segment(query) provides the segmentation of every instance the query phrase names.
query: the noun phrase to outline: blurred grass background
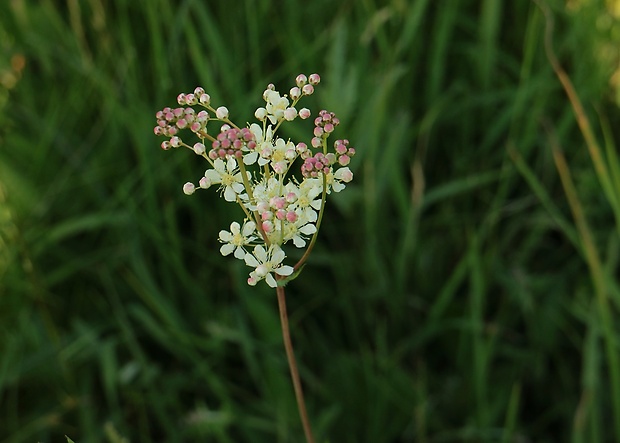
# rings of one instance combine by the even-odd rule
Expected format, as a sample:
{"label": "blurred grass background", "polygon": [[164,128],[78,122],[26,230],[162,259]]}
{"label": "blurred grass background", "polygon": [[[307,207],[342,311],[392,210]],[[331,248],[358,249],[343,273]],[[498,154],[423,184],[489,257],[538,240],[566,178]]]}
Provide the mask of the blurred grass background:
{"label": "blurred grass background", "polygon": [[547,0],[555,17],[554,48],[576,89],[601,145],[603,172],[594,164],[567,98],[546,57],[543,46],[545,23],[541,10],[529,0],[353,0],[333,1],[11,0],[0,3],[0,442],[63,442],[65,433],[77,442],[301,442],[302,434],[281,340],[275,294],[266,287],[247,288],[243,263],[220,257],[216,234],[239,214],[211,192],[186,198],[180,186],[202,175],[204,165],[188,152],[163,152],[152,130],[156,110],[175,103],[176,94],[201,85],[239,121],[250,121],[267,82],[286,92],[297,74],[319,72],[323,80],[310,105],[335,111],[342,121],[337,137],[350,139],[358,153],[352,164],[357,179],[329,202],[317,247],[302,276],[287,287],[292,332],[315,433],[322,443],[473,442],[620,442],[620,410],[614,406],[620,375],[617,371],[620,237],[620,166],[617,156],[620,40],[619,1]]}

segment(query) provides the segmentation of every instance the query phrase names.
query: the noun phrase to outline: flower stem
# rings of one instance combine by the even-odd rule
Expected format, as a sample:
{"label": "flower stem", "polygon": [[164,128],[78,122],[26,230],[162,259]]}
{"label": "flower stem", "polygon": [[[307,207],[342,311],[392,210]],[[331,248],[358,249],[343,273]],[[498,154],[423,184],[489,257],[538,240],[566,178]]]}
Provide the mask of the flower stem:
{"label": "flower stem", "polygon": [[298,409],[304,430],[307,443],[313,443],[315,442],[311,429],[306,408],[304,397],[296,361],[291,340],[285,298],[286,298],[284,286],[278,286],[276,289],[281,323],[283,339],[290,371],[293,383]]}

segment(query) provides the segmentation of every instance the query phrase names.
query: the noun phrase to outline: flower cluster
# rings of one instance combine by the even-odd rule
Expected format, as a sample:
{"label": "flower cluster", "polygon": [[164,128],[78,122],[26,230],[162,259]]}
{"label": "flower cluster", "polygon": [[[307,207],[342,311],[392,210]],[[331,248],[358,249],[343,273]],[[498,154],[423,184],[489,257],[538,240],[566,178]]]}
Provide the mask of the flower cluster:
{"label": "flower cluster", "polygon": [[[277,136],[277,131],[284,122],[310,118],[312,114],[308,108],[297,109],[298,102],[305,96],[311,95],[321,79],[318,74],[307,76],[299,74],[288,94],[281,95],[271,83],[263,93],[264,106],[257,108],[254,114],[258,122],[241,128],[231,121],[227,107],[212,107],[210,95],[199,86],[191,93],[180,93],[177,98],[178,107],[166,107],[156,113],[157,124],[153,132],[167,139],[160,144],[163,150],[186,147],[209,162],[209,167],[196,184],[189,182],[183,186],[183,192],[189,196],[197,190],[216,186],[226,201],[238,203],[245,215],[243,222],[233,222],[228,230],[219,231],[220,253],[225,256],[232,254],[254,269],[249,275],[248,284],[253,285],[264,279],[271,288],[293,274],[301,265],[313,245],[319,228],[326,197],[331,191],[340,192],[354,176],[348,166],[356,151],[346,139],[340,139],[329,145],[328,139],[340,122],[333,112],[321,110],[314,120],[314,127],[309,146],[304,142],[295,143]],[[304,258],[293,267],[284,264],[285,254],[282,248],[288,241],[298,248],[307,248]],[[182,130],[190,131],[198,140],[190,144],[179,137]],[[219,122],[219,132],[214,136],[206,130],[209,122]],[[299,173],[295,174],[294,164],[299,164]]]}

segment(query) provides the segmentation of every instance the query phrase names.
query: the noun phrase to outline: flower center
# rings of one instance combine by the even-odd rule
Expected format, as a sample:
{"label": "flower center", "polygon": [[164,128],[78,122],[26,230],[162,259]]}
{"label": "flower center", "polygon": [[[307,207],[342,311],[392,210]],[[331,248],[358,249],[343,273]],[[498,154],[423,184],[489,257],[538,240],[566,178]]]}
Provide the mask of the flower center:
{"label": "flower center", "polygon": [[235,181],[235,179],[233,175],[228,173],[224,173],[223,175],[222,173],[222,184],[225,186],[231,186]]}

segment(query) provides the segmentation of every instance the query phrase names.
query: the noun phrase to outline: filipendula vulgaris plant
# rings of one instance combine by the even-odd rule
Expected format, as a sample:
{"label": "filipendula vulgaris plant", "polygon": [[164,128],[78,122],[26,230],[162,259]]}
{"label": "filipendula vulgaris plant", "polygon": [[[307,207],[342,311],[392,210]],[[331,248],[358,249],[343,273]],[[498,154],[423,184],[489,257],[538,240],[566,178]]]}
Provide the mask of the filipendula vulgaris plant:
{"label": "filipendula vulgaris plant", "polygon": [[[354,176],[348,166],[356,151],[346,139],[339,139],[332,143],[328,140],[340,122],[333,112],[322,110],[315,116],[313,133],[309,144],[279,138],[277,134],[281,125],[295,120],[312,118],[312,112],[307,108],[297,109],[297,105],[304,96],[312,95],[320,80],[318,73],[307,76],[300,73],[288,95],[281,96],[273,84],[269,84],[263,94],[265,105],[256,109],[254,115],[258,121],[242,128],[230,120],[228,108],[221,106],[216,108],[203,88],[198,87],[191,93],[182,93],[177,96],[178,107],[166,107],[156,113],[157,124],[154,129],[155,134],[167,138],[160,145],[165,150],[184,147],[206,160],[209,166],[197,183],[187,182],[183,187],[184,194],[193,195],[197,190],[216,188],[226,201],[239,205],[244,219],[231,222],[229,230],[220,230],[219,237],[221,254],[243,260],[251,269],[246,283],[253,286],[263,280],[271,287],[276,289],[285,348],[301,419],[307,442],[314,443],[290,337],[286,307],[284,285],[300,273],[315,243],[323,215],[327,194],[343,190]],[[290,245],[306,250],[299,261],[292,266],[285,263],[286,255],[283,246]],[[183,130],[194,140],[188,141],[180,136]],[[297,179],[292,173],[295,164],[300,168]],[[210,132],[216,124],[219,128],[217,133]]]}

